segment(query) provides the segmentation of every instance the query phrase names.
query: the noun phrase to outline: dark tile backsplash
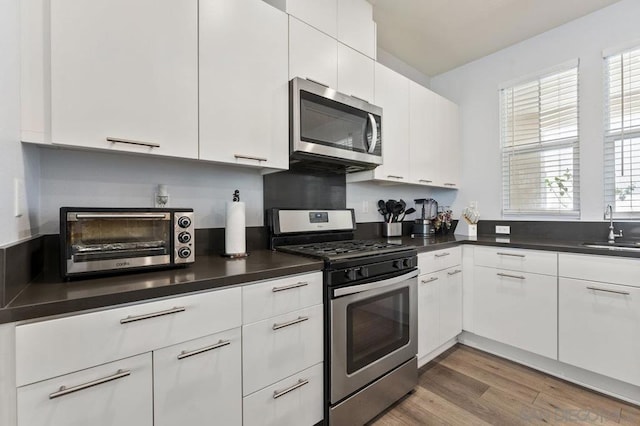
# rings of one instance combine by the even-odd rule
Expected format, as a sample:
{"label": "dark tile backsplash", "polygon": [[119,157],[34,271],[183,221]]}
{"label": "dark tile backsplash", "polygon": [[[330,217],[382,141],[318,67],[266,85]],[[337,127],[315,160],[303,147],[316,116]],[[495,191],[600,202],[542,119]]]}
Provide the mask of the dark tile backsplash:
{"label": "dark tile backsplash", "polygon": [[[558,221],[538,221],[480,220],[478,223],[478,235],[495,235],[495,225],[507,225],[511,227],[509,236],[516,238],[529,238],[534,237],[538,239],[548,239],[570,241],[607,241],[609,222]],[[640,240],[640,222],[618,222],[614,221],[615,233],[622,229],[624,236],[621,240]]]}

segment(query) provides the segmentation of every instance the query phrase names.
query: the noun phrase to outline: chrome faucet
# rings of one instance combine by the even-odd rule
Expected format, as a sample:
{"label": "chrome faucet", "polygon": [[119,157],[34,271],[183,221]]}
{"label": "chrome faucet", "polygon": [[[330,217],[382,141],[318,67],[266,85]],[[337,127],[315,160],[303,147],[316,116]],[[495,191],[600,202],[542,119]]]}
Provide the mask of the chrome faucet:
{"label": "chrome faucet", "polygon": [[613,244],[615,244],[615,238],[619,238],[623,237],[623,231],[619,229],[619,233],[617,234],[614,233],[612,205],[608,204],[605,211],[605,221],[607,217],[607,213],[609,214],[610,222],[608,238],[608,243]]}

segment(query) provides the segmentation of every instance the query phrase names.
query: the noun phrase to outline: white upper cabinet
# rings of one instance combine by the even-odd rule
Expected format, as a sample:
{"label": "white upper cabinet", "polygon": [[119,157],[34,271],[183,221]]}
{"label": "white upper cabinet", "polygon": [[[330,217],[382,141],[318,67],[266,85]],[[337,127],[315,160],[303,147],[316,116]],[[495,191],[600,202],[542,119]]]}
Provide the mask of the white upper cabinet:
{"label": "white upper cabinet", "polygon": [[338,40],[371,58],[376,59],[376,27],[372,15],[372,6],[367,0],[338,0],[337,5],[337,36]]}
{"label": "white upper cabinet", "polygon": [[412,183],[430,185],[437,185],[439,180],[438,171],[438,144],[433,143],[436,133],[435,127],[438,95],[411,80],[409,87],[409,126],[409,151],[410,155],[409,180]]}
{"label": "white upper cabinet", "polygon": [[437,107],[436,138],[434,142],[438,145],[439,184],[445,187],[454,188],[458,188],[460,183],[462,148],[459,133],[459,113],[457,105],[444,97],[438,96]]}
{"label": "white upper cabinet", "polygon": [[289,78],[298,77],[310,79],[332,88],[338,88],[338,42],[325,34],[293,17],[289,17]]}
{"label": "white upper cabinet", "polygon": [[357,97],[373,104],[374,96],[374,61],[370,58],[341,43],[338,43],[338,57],[337,61],[338,71],[337,90],[343,93]]}
{"label": "white upper cabinet", "polygon": [[374,76],[374,104],[383,108],[382,129],[382,144],[383,164],[372,171],[359,172],[347,175],[347,182],[354,182],[372,180],[405,183],[409,183],[409,80],[402,75],[376,62]]}
{"label": "white upper cabinet", "polygon": [[234,164],[277,169],[288,169],[289,144],[288,133],[287,15],[261,1],[247,0],[200,0],[199,82],[200,86],[200,159]]}
{"label": "white upper cabinet", "polygon": [[96,0],[84,2],[69,0],[55,0],[50,4],[51,140],[56,144],[194,158],[198,157],[198,32],[198,0]]}
{"label": "white upper cabinet", "polygon": [[331,37],[336,38],[338,33],[337,26],[337,12],[338,4],[337,0],[263,0],[272,5],[323,32]]}

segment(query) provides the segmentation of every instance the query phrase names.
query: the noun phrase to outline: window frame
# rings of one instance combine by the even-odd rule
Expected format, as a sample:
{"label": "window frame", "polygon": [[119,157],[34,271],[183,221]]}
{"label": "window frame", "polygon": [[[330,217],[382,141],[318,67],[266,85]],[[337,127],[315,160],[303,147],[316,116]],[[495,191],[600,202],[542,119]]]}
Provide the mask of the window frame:
{"label": "window frame", "polygon": [[[525,216],[560,218],[579,218],[581,214],[580,179],[580,122],[579,118],[580,102],[580,62],[577,58],[537,72],[501,84],[498,91],[499,101],[499,126],[500,136],[502,216],[507,217],[521,218]],[[576,75],[575,86],[575,118],[576,122],[575,136],[555,138],[545,141],[541,133],[540,120],[543,114],[539,103],[536,115],[538,122],[538,141],[518,146],[506,136],[508,125],[504,124],[510,113],[505,110],[505,90],[513,90],[520,86],[536,83],[538,88],[538,100],[542,97],[540,93],[541,83],[544,79],[565,73],[574,70]],[[508,178],[512,176],[509,159],[518,154],[542,154],[549,150],[572,149],[570,160],[573,169],[572,180],[572,208],[567,210],[559,209],[517,209],[511,207],[512,193],[512,185]],[[541,161],[539,170],[544,173],[543,165]],[[557,153],[558,158],[562,157],[562,153]],[[543,190],[535,195],[543,195]],[[511,108],[516,109],[511,102]],[[537,200],[542,201],[542,196]],[[545,182],[541,180],[541,184]]]}

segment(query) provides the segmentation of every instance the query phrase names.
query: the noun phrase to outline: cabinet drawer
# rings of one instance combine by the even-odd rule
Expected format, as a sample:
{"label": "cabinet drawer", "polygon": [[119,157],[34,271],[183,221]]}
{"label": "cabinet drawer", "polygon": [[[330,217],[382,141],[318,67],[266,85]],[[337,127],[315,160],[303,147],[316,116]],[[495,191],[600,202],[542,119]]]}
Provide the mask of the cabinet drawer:
{"label": "cabinet drawer", "polygon": [[559,360],[567,363],[635,385],[640,387],[640,301],[640,288],[562,278],[559,284]]}
{"label": "cabinet drawer", "polygon": [[508,270],[551,275],[557,275],[557,253],[553,252],[548,252],[518,249],[483,247],[474,247],[474,264],[478,266],[484,266]]}
{"label": "cabinet drawer", "polygon": [[247,395],[256,391],[296,372],[323,361],[323,305],[317,305],[312,307],[275,317],[243,327],[243,394]]}
{"label": "cabinet drawer", "polygon": [[461,264],[461,246],[451,248],[418,254],[418,265],[421,274],[426,274],[449,268]]}
{"label": "cabinet drawer", "polygon": [[205,425],[215,418],[217,424],[232,426],[242,424],[241,355],[241,327],[154,351],[153,355],[154,371],[153,375],[154,401],[154,426],[195,425]]}
{"label": "cabinet drawer", "polygon": [[[120,425],[151,426],[153,421],[152,404],[152,359],[151,352],[133,357],[18,388],[17,393],[18,426],[57,426],[80,425],[105,426]],[[62,385],[66,388],[69,393],[60,392]]]}
{"label": "cabinet drawer", "polygon": [[258,283],[242,287],[243,323],[248,324],[268,318],[322,303],[323,299],[322,288],[322,272],[317,272]]}
{"label": "cabinet drawer", "polygon": [[559,253],[559,276],[564,277],[596,281],[640,287],[640,259],[624,258],[609,256],[601,256],[577,254],[569,254]]}
{"label": "cabinet drawer", "polygon": [[295,426],[299,425],[306,426],[314,425],[323,419],[323,364],[321,363],[310,368],[293,375],[251,395],[244,398],[243,403],[244,426],[266,425],[275,426]]}
{"label": "cabinet drawer", "polygon": [[241,325],[241,288],[233,288],[124,307],[16,326],[16,379],[19,386],[146,352],[187,340],[197,338]]}
{"label": "cabinet drawer", "polygon": [[557,359],[557,278],[553,276],[516,272],[476,266],[474,270],[474,299],[473,306],[475,330],[476,334],[544,356]]}

